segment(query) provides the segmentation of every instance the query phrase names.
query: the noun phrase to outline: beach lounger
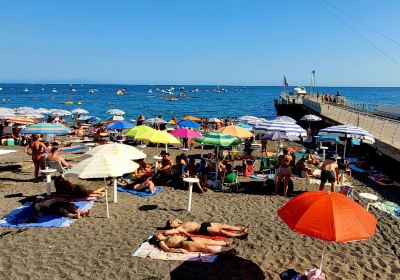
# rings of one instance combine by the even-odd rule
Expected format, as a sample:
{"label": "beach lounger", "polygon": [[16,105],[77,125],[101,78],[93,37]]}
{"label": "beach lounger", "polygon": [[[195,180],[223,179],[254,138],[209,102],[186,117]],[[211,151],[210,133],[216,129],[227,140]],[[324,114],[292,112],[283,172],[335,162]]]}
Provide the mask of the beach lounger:
{"label": "beach lounger", "polygon": [[358,167],[354,164],[349,164],[349,168],[353,171],[354,171],[361,173],[367,173],[368,171]]}

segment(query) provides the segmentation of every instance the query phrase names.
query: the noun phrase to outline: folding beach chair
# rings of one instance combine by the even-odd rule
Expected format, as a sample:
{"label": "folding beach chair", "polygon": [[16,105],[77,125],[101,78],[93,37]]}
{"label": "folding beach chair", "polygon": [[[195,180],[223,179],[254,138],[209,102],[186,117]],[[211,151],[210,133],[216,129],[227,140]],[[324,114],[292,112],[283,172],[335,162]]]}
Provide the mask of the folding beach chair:
{"label": "folding beach chair", "polygon": [[46,163],[48,167],[53,169],[57,170],[57,172],[61,174],[61,175],[63,178],[66,171],[66,169],[62,166],[60,162],[56,161],[47,161]]}

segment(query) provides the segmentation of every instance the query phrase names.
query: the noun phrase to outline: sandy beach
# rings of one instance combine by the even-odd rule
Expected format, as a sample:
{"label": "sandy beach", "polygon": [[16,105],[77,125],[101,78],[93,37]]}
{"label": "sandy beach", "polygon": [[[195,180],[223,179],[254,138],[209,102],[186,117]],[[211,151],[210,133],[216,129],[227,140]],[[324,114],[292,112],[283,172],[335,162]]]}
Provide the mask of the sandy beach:
{"label": "sandy beach", "polygon": [[[239,193],[223,193],[210,191],[205,195],[194,193],[191,213],[184,210],[187,206],[188,191],[164,188],[164,192],[149,198],[143,198],[119,192],[119,203],[110,203],[111,218],[106,220],[104,200],[96,201],[89,218],[84,218],[65,228],[32,228],[25,231],[11,228],[0,228],[0,279],[279,279],[279,273],[291,268],[303,273],[311,267],[319,265],[322,243],[317,240],[299,235],[289,229],[276,215],[276,211],[287,202],[288,198],[273,196]],[[131,256],[143,241],[165,225],[166,221],[173,217],[188,220],[221,222],[239,225],[251,225],[251,232],[246,240],[235,240],[231,247],[237,250],[237,256],[221,256],[213,263],[168,261],[144,259]],[[378,221],[376,233],[370,240],[344,244],[334,243],[328,245],[323,269],[329,279],[400,279],[400,220],[371,208]],[[45,192],[45,183],[32,183],[33,173],[30,158],[22,152],[22,147],[1,147],[17,149],[18,152],[0,156],[0,215],[3,216],[21,205],[21,200]],[[376,194],[381,198],[399,202],[399,187],[378,187],[363,178],[350,178],[357,194],[362,191]],[[294,179],[295,191],[316,190],[318,185],[308,184],[306,179]],[[74,162],[81,160],[81,154],[73,153],[62,154]],[[144,151],[150,159],[156,152],[155,148],[145,148]],[[183,152],[173,147],[170,151],[172,155]],[[10,168],[11,165],[22,165],[21,169]],[[192,150],[188,153],[198,153],[200,150]],[[249,188],[258,183],[250,183]],[[356,194],[355,200],[360,201]]]}

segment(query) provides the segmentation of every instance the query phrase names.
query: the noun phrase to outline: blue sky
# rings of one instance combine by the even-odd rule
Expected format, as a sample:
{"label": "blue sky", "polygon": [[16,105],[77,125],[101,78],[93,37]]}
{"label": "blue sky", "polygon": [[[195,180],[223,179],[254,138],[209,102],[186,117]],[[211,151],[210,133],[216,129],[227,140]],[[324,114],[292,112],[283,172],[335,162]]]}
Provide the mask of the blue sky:
{"label": "blue sky", "polygon": [[[85,82],[141,84],[185,84],[280,85],[285,73],[290,84],[308,85],[311,71],[315,69],[317,73],[317,84],[337,86],[400,86],[400,66],[395,64],[355,34],[322,7],[323,0],[124,0],[50,0],[13,0],[0,2],[0,82]],[[369,0],[328,0],[338,7],[396,40],[400,42],[400,0],[375,1]],[[337,14],[400,63],[400,45],[394,44],[335,10]]]}

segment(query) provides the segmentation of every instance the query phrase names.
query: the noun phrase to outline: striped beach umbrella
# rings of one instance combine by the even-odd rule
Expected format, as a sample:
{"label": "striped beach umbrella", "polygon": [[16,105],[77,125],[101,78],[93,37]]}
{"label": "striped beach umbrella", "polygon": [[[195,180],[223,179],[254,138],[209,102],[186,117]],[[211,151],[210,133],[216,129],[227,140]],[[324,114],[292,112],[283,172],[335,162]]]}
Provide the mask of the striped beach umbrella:
{"label": "striped beach umbrella", "polygon": [[142,159],[146,158],[146,154],[145,154],[137,149],[135,147],[123,144],[118,144],[112,143],[114,144],[110,144],[100,145],[92,149],[85,153],[85,155],[90,155],[92,156],[100,154],[116,156],[117,157],[124,157],[131,160],[135,160]]}
{"label": "striped beach umbrella", "polygon": [[270,133],[279,132],[283,133],[288,136],[292,136],[303,137],[307,136],[307,132],[303,128],[298,125],[294,123],[285,122],[281,121],[276,121],[272,120],[274,121],[266,121],[262,123],[257,124],[255,127],[255,131],[259,133]]}
{"label": "striped beach umbrella", "polygon": [[261,122],[263,121],[259,118],[254,116],[246,116],[248,115],[240,117],[236,120],[239,122],[247,124],[253,124],[253,125],[257,123]]}
{"label": "striped beach umbrella", "polygon": [[56,124],[48,123],[39,123],[37,124],[33,124],[21,130],[20,134],[57,134],[62,135],[71,133],[70,129],[65,126],[61,124],[55,123]]}
{"label": "striped beach umbrella", "polygon": [[[374,138],[370,133],[363,129],[359,127],[348,125],[336,125],[338,126],[333,126],[322,129],[318,132],[318,135],[321,136],[327,135],[334,136],[349,138],[356,139],[364,143],[372,144],[376,142]],[[347,141],[345,141],[344,152],[343,159],[346,155]]]}
{"label": "striped beach umbrella", "polygon": [[233,136],[221,133],[208,133],[210,134],[205,134],[201,137],[194,140],[203,145],[209,145],[216,146],[217,150],[216,152],[217,154],[217,158],[215,174],[216,174],[214,183],[216,187],[218,183],[218,168],[219,164],[218,153],[218,149],[220,146],[225,147],[237,145],[241,145],[241,141]]}
{"label": "striped beach umbrella", "polygon": [[[109,177],[113,178],[113,201],[117,203],[117,183],[116,178],[125,174],[130,173],[135,171],[139,166],[138,164],[124,157],[120,157],[112,156],[104,154],[99,154],[82,161],[68,170],[66,174],[77,174],[81,179],[100,178],[104,178],[104,182]],[[107,218],[109,218],[108,202],[107,189],[106,185],[106,202]]]}
{"label": "striped beach umbrella", "polygon": [[293,118],[286,116],[280,116],[276,117],[273,121],[280,121],[290,123],[296,123],[296,119],[295,121]]}

